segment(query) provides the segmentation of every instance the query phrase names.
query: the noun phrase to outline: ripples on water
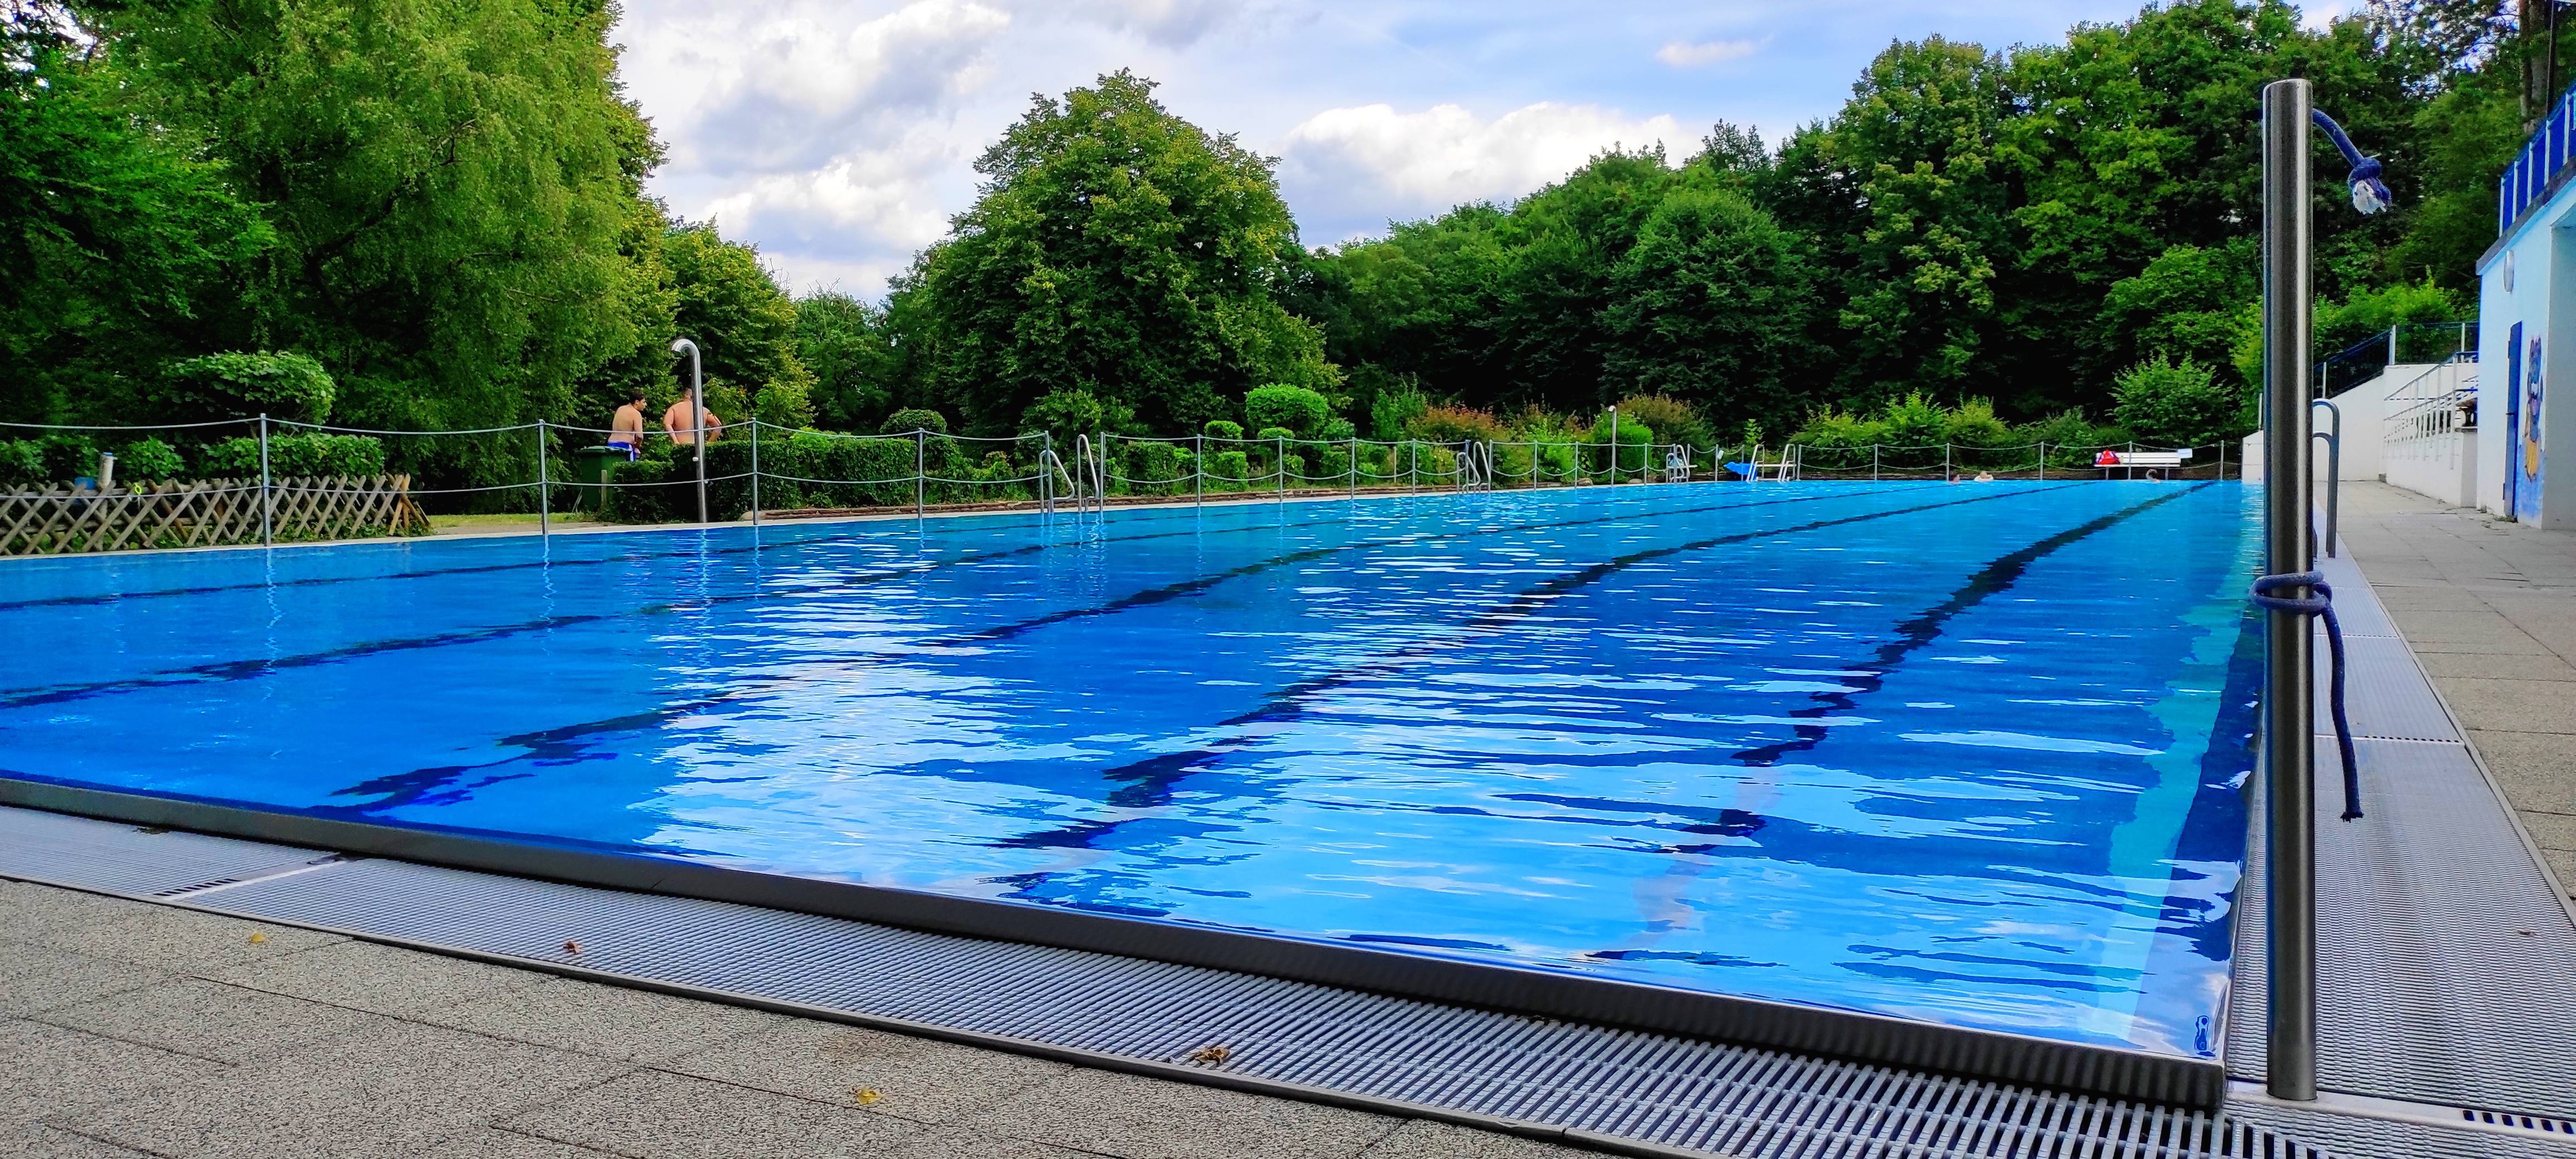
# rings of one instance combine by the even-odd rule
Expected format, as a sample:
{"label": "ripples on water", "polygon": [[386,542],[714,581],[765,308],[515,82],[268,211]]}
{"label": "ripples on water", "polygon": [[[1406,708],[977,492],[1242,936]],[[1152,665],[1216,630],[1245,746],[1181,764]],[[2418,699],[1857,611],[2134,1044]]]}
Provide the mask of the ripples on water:
{"label": "ripples on water", "polygon": [[1238,508],[771,529],[754,552],[748,530],[69,561],[12,571],[0,622],[47,665],[0,690],[1,760],[16,774],[619,846],[756,868],[1430,953],[2204,1056],[2225,983],[2227,909],[2239,868],[2255,650],[2242,609],[2254,551],[2241,487],[2085,483],[1631,487]]}

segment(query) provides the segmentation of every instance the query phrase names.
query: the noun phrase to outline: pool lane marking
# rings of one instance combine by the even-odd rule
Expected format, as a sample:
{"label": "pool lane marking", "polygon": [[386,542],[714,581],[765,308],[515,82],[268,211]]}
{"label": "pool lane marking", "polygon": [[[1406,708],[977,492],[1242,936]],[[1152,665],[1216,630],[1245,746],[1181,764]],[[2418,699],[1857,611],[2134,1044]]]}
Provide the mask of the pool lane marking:
{"label": "pool lane marking", "polygon": [[[576,759],[581,751],[577,742],[596,735],[643,730],[811,679],[802,677],[756,685],[676,705],[667,705],[610,718],[499,738],[495,743],[528,750],[477,764],[427,767],[375,778],[334,792],[330,796],[385,795],[388,799],[347,806],[318,806],[314,808],[349,814],[366,814],[402,807],[444,790],[462,776],[526,761],[555,762]],[[1922,488],[1918,484],[1825,495],[1643,511],[1505,528],[1488,527],[1456,532],[1427,533],[1338,545],[1329,551],[1405,545],[1429,540],[1619,522],[1638,518],[1774,507],[1790,504],[1876,496]],[[920,643],[921,648],[970,643],[1073,618],[1059,612],[970,636]],[[1210,587],[1195,580],[1173,585],[1173,595],[1149,599],[1161,589],[1151,589],[1093,609],[1076,609],[1085,614],[1158,602]],[[514,777],[493,776],[464,787],[468,790]],[[1207,579],[1236,578],[1241,568]],[[1319,549],[1303,549],[1288,556],[1308,556]],[[870,657],[873,661],[901,656],[891,653]]]}
{"label": "pool lane marking", "polygon": [[[1819,719],[1857,707],[1858,697],[1881,690],[1889,673],[1901,666],[1907,657],[1940,639],[1949,621],[2015,585],[2034,562],[2164,504],[2183,498],[2211,484],[2200,482],[2061,531],[2002,556],[1983,566],[1941,603],[1893,628],[1896,638],[1879,646],[1866,663],[1873,669],[1870,675],[1850,678],[1848,691],[1807,693],[1814,704],[1786,713],[1792,718]],[[1830,730],[1821,725],[1797,725],[1792,728],[1792,739],[1738,751],[1731,758],[1750,767],[1769,767],[1790,753],[1811,751],[1826,738]]]}
{"label": "pool lane marking", "polygon": [[[1306,714],[1316,696],[1372,677],[1392,673],[1421,658],[1504,629],[1543,610],[1558,599],[1641,563],[1716,547],[2083,485],[2069,482],[2058,487],[2005,491],[1976,497],[1866,513],[1764,531],[1734,533],[1631,553],[1554,577],[1461,623],[1451,636],[1410,645],[1378,659],[1292,683],[1266,698],[1263,707],[1217,722],[1218,729],[1285,722]],[[1124,809],[1158,808],[1169,803],[1171,785],[1199,770],[1191,767],[1264,740],[1267,731],[1241,731],[1195,749],[1153,756],[1101,771],[1102,780],[1127,782],[1109,794],[1103,804]],[[1130,818],[1086,821],[990,843],[1007,848],[1079,847],[1115,829]]]}
{"label": "pool lane marking", "polygon": [[[387,653],[477,643],[631,616],[650,616],[774,598],[793,598],[828,589],[867,586],[936,572],[957,566],[1023,556],[1061,547],[1085,547],[1093,544],[1038,543],[834,578],[828,583],[779,592],[763,589],[603,613],[557,615],[514,624],[373,641],[282,657],[218,661],[113,680],[28,688],[0,694],[0,709],[40,706],[135,691],[252,679],[269,674]],[[1322,550],[1333,551],[1439,541],[1473,535],[1550,529],[1639,518],[1757,508],[1884,494],[1901,487],[1782,499],[1734,502],[1661,510],[1631,510],[1586,518],[1504,528],[1489,527],[1354,541]],[[1158,599],[1153,589],[1095,608],[1055,613],[1021,624],[982,630],[991,633],[923,642],[919,647],[942,647],[1002,638],[1051,623],[1184,596],[1195,581],[1186,581]],[[1204,532],[1193,529],[1104,538],[1097,543],[1129,543],[1195,536]],[[1220,574],[1198,589],[1262,570],[1261,564]],[[710,708],[745,692],[712,699],[705,706]],[[695,555],[679,553],[655,557],[686,559]],[[1320,528],[1331,525],[1320,522],[1300,526]]]}
{"label": "pool lane marking", "polygon": [[[1857,709],[1862,696],[1879,691],[1908,658],[1941,638],[1952,620],[2013,587],[2038,561],[2135,517],[2208,487],[2205,483],[2184,488],[2062,530],[1995,559],[1978,569],[1945,600],[1894,627],[1895,639],[1880,645],[1867,661],[1844,667],[1870,669],[1867,676],[1848,677],[1849,687],[1837,692],[1808,692],[1811,705],[1785,713],[1791,718],[1818,719]],[[1711,814],[1706,808],[1544,793],[1498,793],[1495,799],[1601,813],[1659,815],[1685,819],[1682,832],[1755,841],[1767,853],[1777,855],[1782,842],[1756,840],[1753,834],[1776,824],[1744,790],[1757,786],[1766,793],[1773,785],[1768,780],[1739,785],[1734,805]],[[1660,877],[1636,879],[1641,903],[1648,895],[1674,900],[1711,865],[1707,859],[1741,856],[1719,841],[1682,844],[1662,843],[1658,851],[1676,857]],[[1792,739],[1737,751],[1728,759],[1752,769],[1770,769],[1788,754],[1813,751],[1831,734],[1828,727],[1810,724],[1793,726]],[[1640,934],[1622,944],[1587,956],[1611,956],[1648,951],[1678,924],[1671,916],[1642,912]],[[1672,828],[1650,822],[1606,822],[1598,818],[1539,815],[1519,819],[1592,825],[1609,824]],[[1791,825],[1785,834],[1792,839],[1815,836],[1815,826]],[[1788,857],[1783,860],[1822,865],[1816,858]]]}
{"label": "pool lane marking", "polygon": [[[52,597],[0,602],[0,612],[48,606],[102,606],[126,601],[283,588],[496,573],[520,570],[584,567],[664,560],[684,560],[748,554],[763,550],[786,550],[844,539],[856,543],[904,535],[895,531],[885,536],[839,535],[828,532],[808,537],[719,548],[663,552],[630,552],[593,558],[546,559],[393,572],[375,575],[326,576],[141,591]],[[1158,523],[1173,520],[1178,516],[1156,516],[1131,522]],[[1005,524],[979,525],[973,530],[1010,530]],[[1148,537],[1112,537],[1104,542],[1119,542]],[[1163,535],[1191,534],[1195,532],[1176,532]],[[415,544],[386,545],[409,547]]]}

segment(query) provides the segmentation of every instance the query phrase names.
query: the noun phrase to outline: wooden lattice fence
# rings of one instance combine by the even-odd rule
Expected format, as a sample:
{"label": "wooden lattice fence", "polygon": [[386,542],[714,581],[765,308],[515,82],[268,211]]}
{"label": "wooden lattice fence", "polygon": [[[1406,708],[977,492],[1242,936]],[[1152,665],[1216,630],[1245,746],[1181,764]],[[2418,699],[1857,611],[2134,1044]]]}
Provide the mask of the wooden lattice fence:
{"label": "wooden lattice fence", "polygon": [[[151,483],[103,492],[63,487],[33,492],[0,492],[0,555],[36,555],[256,543],[261,539],[263,493],[257,480],[197,480]],[[272,540],[302,541],[427,533],[429,523],[410,496],[408,475],[363,477],[339,476],[276,479],[267,492]]]}

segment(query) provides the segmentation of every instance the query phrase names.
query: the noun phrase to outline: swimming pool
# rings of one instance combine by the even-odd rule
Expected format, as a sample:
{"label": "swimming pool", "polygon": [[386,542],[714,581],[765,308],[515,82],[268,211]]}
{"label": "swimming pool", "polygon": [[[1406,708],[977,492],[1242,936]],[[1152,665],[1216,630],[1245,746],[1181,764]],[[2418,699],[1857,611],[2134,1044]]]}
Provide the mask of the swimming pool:
{"label": "swimming pool", "polygon": [[1669,987],[2195,1058],[2216,1053],[2260,644],[2242,600],[2258,551],[2242,486],[2086,482],[1632,486],[1223,507],[736,529],[21,561],[0,568],[0,626],[18,647],[0,691],[0,775],[566,845]]}

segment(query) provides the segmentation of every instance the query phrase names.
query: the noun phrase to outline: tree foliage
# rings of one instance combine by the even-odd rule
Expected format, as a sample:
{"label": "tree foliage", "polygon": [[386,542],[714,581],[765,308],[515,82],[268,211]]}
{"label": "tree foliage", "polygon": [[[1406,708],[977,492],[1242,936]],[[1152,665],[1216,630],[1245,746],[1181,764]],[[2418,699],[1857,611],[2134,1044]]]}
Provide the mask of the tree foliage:
{"label": "tree foliage", "polygon": [[1286,311],[1275,296],[1299,257],[1294,223],[1278,195],[1269,160],[1174,116],[1152,97],[1152,83],[1122,71],[1058,99],[1042,96],[977,163],[986,185],[946,239],[925,251],[895,293],[917,304],[932,396],[955,408],[973,433],[1009,433],[1044,397],[1087,394],[1151,430],[1181,429],[1234,410],[1250,386],[1270,382],[1329,390],[1339,382],[1312,324]]}

